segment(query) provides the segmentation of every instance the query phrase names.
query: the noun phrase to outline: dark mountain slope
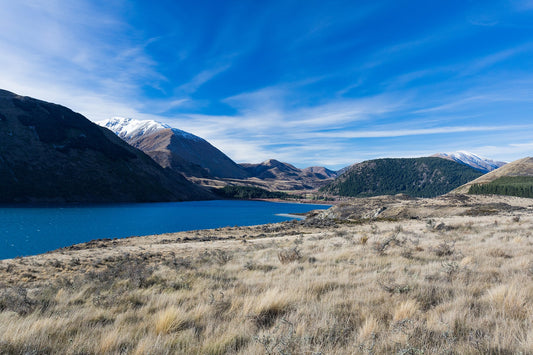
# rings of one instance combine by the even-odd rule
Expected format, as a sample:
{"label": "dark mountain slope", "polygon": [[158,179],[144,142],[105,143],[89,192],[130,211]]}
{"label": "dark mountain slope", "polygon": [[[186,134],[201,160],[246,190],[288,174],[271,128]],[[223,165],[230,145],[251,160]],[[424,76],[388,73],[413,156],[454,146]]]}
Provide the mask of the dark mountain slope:
{"label": "dark mountain slope", "polygon": [[210,193],[190,183],[180,175],[164,169],[143,153],[125,143],[111,132],[94,124],[81,115],[65,107],[0,90],[0,202],[6,203],[19,202],[118,202],[171,201],[211,198]]}
{"label": "dark mountain slope", "polygon": [[342,196],[363,197],[383,195],[392,195],[401,193],[417,197],[432,197],[444,194],[465,183],[479,177],[482,173],[470,167],[452,161],[439,158],[405,158],[403,159],[380,159],[367,161],[353,165],[333,182],[321,189],[324,192]]}

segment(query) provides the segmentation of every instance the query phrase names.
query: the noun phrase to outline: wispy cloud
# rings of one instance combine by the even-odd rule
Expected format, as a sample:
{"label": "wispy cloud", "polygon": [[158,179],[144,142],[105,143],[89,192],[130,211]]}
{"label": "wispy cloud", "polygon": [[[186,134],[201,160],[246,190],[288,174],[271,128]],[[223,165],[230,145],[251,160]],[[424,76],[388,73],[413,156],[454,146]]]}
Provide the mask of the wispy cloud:
{"label": "wispy cloud", "polygon": [[271,87],[248,93],[241,94],[224,100],[240,111],[241,118],[246,118],[245,121],[252,120],[254,126],[258,124],[268,125],[278,128],[286,128],[305,127],[310,129],[319,127],[324,129],[337,127],[341,127],[347,124],[365,120],[383,114],[397,110],[404,105],[406,98],[396,96],[392,94],[382,94],[366,97],[347,99],[339,99],[331,100],[321,104],[309,105],[298,104],[299,85],[284,85],[276,87]]}
{"label": "wispy cloud", "polygon": [[181,85],[178,89],[186,93],[191,93],[195,91],[202,85],[210,80],[217,75],[227,70],[231,66],[228,64],[223,65],[210,69],[204,70],[193,77],[192,80],[185,84]]}
{"label": "wispy cloud", "polygon": [[[106,108],[113,112],[113,107],[126,106],[132,102],[131,97],[139,97],[139,82],[157,82],[165,79],[155,68],[155,61],[145,54],[143,41],[136,41],[127,36],[128,26],[117,18],[83,1],[66,3],[62,1],[18,1],[0,3],[0,12],[9,14],[0,23],[0,50],[3,54],[0,58],[0,65],[3,69],[0,78],[0,87],[20,93],[60,103],[82,112],[95,119],[103,118],[95,111]],[[112,46],[103,35],[120,40]],[[97,103],[94,107],[88,102]]]}
{"label": "wispy cloud", "polygon": [[488,145],[478,147],[479,154],[498,160],[507,161],[515,160],[506,158],[510,156],[518,157],[514,159],[526,157],[533,157],[533,142],[529,141],[529,142],[517,144]]}
{"label": "wispy cloud", "polygon": [[335,132],[317,132],[309,134],[308,138],[372,138],[400,137],[426,135],[473,132],[492,131],[501,131],[527,129],[533,129],[533,125],[514,125],[510,126],[466,126],[446,127],[442,127],[418,129],[402,129],[390,130],[368,131],[344,131],[346,130]]}
{"label": "wispy cloud", "polygon": [[473,102],[488,101],[489,97],[483,96],[478,95],[476,96],[467,97],[463,98],[455,99],[449,102],[436,106],[423,109],[416,110],[413,112],[418,114],[434,112],[441,111],[451,110],[460,106],[468,105]]}
{"label": "wispy cloud", "polygon": [[507,60],[512,57],[519,54],[533,50],[533,43],[526,43],[521,45],[505,49],[481,58],[476,58],[468,63],[465,69],[460,72],[460,76],[465,76],[475,74],[479,72],[484,69],[489,68],[497,64]]}

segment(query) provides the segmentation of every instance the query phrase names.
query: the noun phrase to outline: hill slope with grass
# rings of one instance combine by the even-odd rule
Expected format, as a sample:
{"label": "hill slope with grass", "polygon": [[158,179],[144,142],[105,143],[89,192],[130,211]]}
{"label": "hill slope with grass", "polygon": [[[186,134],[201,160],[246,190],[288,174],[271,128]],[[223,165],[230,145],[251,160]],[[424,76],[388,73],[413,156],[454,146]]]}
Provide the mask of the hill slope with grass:
{"label": "hill slope with grass", "polygon": [[526,197],[531,197],[522,194],[527,194],[526,190],[531,186],[531,181],[533,177],[533,157],[527,157],[512,162],[505,165],[500,168],[493,171],[465,184],[452,191],[452,193],[469,193],[472,187],[475,186],[471,193],[486,194],[503,194],[518,195]]}
{"label": "hill slope with grass", "polygon": [[65,107],[31,98],[17,95],[0,89],[0,202],[6,203],[21,202],[127,202],[174,201],[211,198],[211,194],[202,188],[195,186],[180,175],[161,167],[141,151],[130,146],[117,137],[112,132],[93,123],[81,115]]}
{"label": "hill slope with grass", "polygon": [[479,171],[463,164],[441,158],[431,157],[424,158],[393,158],[372,160],[353,165],[331,183],[320,190],[323,192],[341,196],[364,197],[384,195],[405,194],[416,197],[432,197],[444,194],[465,183],[483,175]]}

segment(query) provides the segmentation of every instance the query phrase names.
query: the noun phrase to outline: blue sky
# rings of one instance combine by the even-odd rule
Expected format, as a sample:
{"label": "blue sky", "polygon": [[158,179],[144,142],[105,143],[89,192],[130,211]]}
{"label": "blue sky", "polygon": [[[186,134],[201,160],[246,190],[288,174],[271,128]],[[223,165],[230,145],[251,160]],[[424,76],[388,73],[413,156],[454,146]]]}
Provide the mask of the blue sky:
{"label": "blue sky", "polygon": [[66,105],[94,121],[116,116],[158,120],[205,138],[238,162],[259,162],[272,157],[301,167],[320,165],[335,169],[364,160],[383,157],[414,157],[464,149],[494,159],[509,161],[532,155],[533,145],[533,0],[481,1],[288,1],[232,1],[18,0],[0,2],[0,88]]}

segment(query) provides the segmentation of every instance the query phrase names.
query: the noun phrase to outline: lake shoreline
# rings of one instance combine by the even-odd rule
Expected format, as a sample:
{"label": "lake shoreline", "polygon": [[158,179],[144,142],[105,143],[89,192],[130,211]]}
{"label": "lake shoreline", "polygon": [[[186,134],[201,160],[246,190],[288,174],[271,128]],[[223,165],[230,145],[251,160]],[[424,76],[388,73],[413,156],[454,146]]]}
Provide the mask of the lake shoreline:
{"label": "lake shoreline", "polygon": [[258,198],[256,199],[248,199],[248,201],[261,201],[277,203],[285,203],[306,204],[310,204],[323,205],[332,206],[340,202],[338,201],[332,201],[312,200],[306,199],[286,200],[282,199],[266,198]]}
{"label": "lake shoreline", "polygon": [[126,238],[132,236],[161,234],[173,232],[191,231],[232,226],[249,226],[280,222],[296,218],[289,214],[307,213],[312,210],[329,208],[329,206],[317,204],[283,203],[271,201],[221,200],[206,201],[155,203],[117,204],[112,205],[94,204],[87,205],[83,204],[57,207],[48,206],[18,207],[0,208],[0,225],[4,226],[0,233],[0,260],[14,257],[38,254],[75,244],[100,239]]}

